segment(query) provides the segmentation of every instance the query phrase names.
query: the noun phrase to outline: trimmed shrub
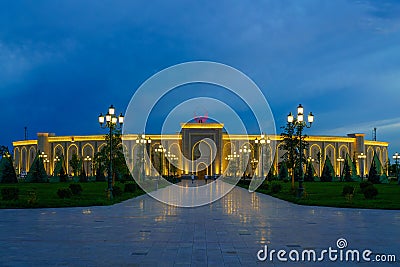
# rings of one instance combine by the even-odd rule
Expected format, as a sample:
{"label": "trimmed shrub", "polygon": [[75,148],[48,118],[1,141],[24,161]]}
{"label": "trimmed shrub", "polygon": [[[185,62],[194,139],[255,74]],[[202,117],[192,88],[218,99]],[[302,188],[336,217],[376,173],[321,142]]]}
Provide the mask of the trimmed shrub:
{"label": "trimmed shrub", "polygon": [[58,197],[63,199],[67,198],[71,198],[73,194],[72,193],[71,189],[69,188],[62,188],[57,190],[57,195],[60,196]]}
{"label": "trimmed shrub", "polygon": [[119,186],[114,186],[113,189],[112,193],[114,197],[118,197],[122,195],[123,193],[123,192]]}
{"label": "trimmed shrub", "polygon": [[137,185],[133,183],[126,183],[124,188],[124,192],[127,193],[134,193],[136,191]]}
{"label": "trimmed shrub", "polygon": [[345,185],[343,188],[342,193],[343,196],[352,195],[354,194],[355,189],[354,187],[349,185]]}
{"label": "trimmed shrub", "polygon": [[7,201],[10,200],[18,200],[19,196],[19,189],[15,187],[6,187],[1,189],[2,199]]}
{"label": "trimmed shrub", "polygon": [[367,187],[363,190],[363,193],[366,199],[371,199],[375,198],[378,194],[378,191],[376,187],[372,185]]}
{"label": "trimmed shrub", "polygon": [[274,194],[279,193],[282,189],[282,185],[277,183],[272,183],[271,186],[271,193]]}
{"label": "trimmed shrub", "polygon": [[363,193],[364,191],[364,189],[370,186],[373,186],[373,183],[369,181],[365,181],[360,183],[360,188]]}
{"label": "trimmed shrub", "polygon": [[266,181],[265,181],[260,185],[259,189],[264,190],[268,190],[269,188],[269,183]]}
{"label": "trimmed shrub", "polygon": [[83,190],[80,184],[71,184],[70,183],[69,188],[71,191],[73,195],[80,195]]}

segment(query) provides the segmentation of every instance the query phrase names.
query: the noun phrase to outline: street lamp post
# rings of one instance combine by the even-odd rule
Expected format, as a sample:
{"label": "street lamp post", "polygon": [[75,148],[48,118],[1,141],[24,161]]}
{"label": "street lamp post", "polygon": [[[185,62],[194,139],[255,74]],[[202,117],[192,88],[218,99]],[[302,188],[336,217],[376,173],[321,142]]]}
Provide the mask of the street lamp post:
{"label": "street lamp post", "polygon": [[61,159],[57,156],[53,159],[53,177],[54,175],[55,169],[57,164]]}
{"label": "street lamp post", "polygon": [[159,158],[160,164],[159,162],[160,170],[160,174],[162,178],[163,172],[163,155],[166,151],[166,149],[160,144],[155,150],[155,152],[159,153]]}
{"label": "street lamp post", "polygon": [[248,161],[248,156],[251,152],[251,149],[246,146],[243,146],[243,148],[240,148],[239,151],[242,156],[242,167],[243,175],[242,175],[244,178],[245,179],[247,167]]}
{"label": "street lamp post", "polygon": [[358,157],[359,160],[360,158],[360,167],[361,175],[361,179],[364,180],[364,162],[367,156],[362,152],[361,151],[360,155],[356,156]]}
{"label": "street lamp post", "polygon": [[264,148],[265,144],[270,144],[271,140],[268,138],[266,138],[264,134],[261,134],[260,138],[256,138],[255,140],[255,144],[257,145],[259,144],[261,145],[260,150],[261,148],[261,153],[258,154],[261,156],[261,173],[260,171],[261,177],[264,177]]}
{"label": "street lamp post", "polygon": [[141,165],[141,178],[144,179],[145,175],[145,168],[146,164],[145,160],[145,156],[147,144],[149,144],[151,143],[151,139],[144,134],[138,135],[138,137],[135,142],[141,146],[140,154],[141,152],[140,159],[142,164]]}
{"label": "street lamp post", "polygon": [[39,158],[42,158],[44,164],[45,170],[47,175],[49,175],[48,168],[48,163],[51,161],[48,159],[48,155],[46,154],[42,151],[40,155],[39,154]]}
{"label": "street lamp post", "polygon": [[304,120],[304,109],[303,107],[300,103],[297,109],[297,118],[295,119],[291,111],[287,117],[287,119],[288,123],[293,125],[297,127],[298,135],[300,139],[300,153],[299,151],[300,157],[300,175],[299,180],[298,197],[302,197],[304,189],[303,186],[304,177],[303,166],[302,157],[303,159],[303,155],[302,138],[303,140],[302,132],[304,128],[304,127],[309,128],[311,128],[312,124],[314,121],[314,116],[311,111],[308,116],[308,120],[309,126]]}
{"label": "street lamp post", "polygon": [[[239,156],[236,152],[235,150],[233,153],[234,154],[230,154],[224,159],[228,160],[228,165],[230,168],[231,169],[230,172],[231,176],[233,173],[234,170],[235,171],[234,174],[237,175],[237,171],[235,169],[237,168],[237,162],[236,162],[239,157]],[[235,164],[232,169],[232,165],[231,161],[232,162]],[[233,169],[233,171],[231,170]]]}
{"label": "street lamp post", "polygon": [[399,153],[397,151],[393,156],[394,161],[395,159],[396,169],[396,176],[398,180],[398,184],[400,184],[399,170],[398,165],[400,157]]}
{"label": "street lamp post", "polygon": [[111,105],[108,110],[107,114],[104,117],[101,112],[98,118],[98,120],[100,124],[100,127],[104,129],[108,128],[109,130],[109,144],[110,148],[109,153],[110,153],[109,158],[108,180],[108,187],[107,191],[108,193],[108,197],[110,200],[113,198],[112,189],[113,191],[112,184],[112,179],[113,181],[112,174],[112,144],[113,130],[122,127],[124,121],[124,117],[122,113],[117,117],[115,114],[115,109],[113,105]]}
{"label": "street lamp post", "polygon": [[340,155],[337,159],[337,161],[339,164],[339,176],[341,179],[342,181],[342,177],[341,172],[342,174],[341,169],[341,163],[344,162],[344,157],[343,159]]}
{"label": "street lamp post", "polygon": [[93,160],[92,159],[88,154],[84,159],[84,160],[86,163],[86,170],[88,177],[89,175],[89,162]]}

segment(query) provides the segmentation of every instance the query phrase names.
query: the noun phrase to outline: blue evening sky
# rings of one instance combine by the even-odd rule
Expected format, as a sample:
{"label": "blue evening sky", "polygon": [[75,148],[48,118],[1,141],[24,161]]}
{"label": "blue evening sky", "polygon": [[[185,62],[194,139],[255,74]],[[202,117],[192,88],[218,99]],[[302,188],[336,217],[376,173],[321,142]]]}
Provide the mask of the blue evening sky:
{"label": "blue evening sky", "polygon": [[[400,3],[396,1],[347,1],[341,0],[329,1],[172,1],[0,1],[0,95],[3,117],[0,135],[0,144],[11,146],[11,141],[24,139],[24,126],[28,126],[29,138],[34,139],[37,132],[53,132],[59,135],[101,134],[97,121],[98,114],[105,111],[110,104],[114,104],[119,112],[124,112],[134,92],[144,81],[157,72],[172,65],[193,60],[207,60],[227,64],[247,74],[263,91],[274,114],[277,129],[284,124],[288,113],[302,103],[306,112],[313,111],[316,124],[306,133],[326,135],[344,135],[355,132],[363,132],[371,140],[373,127],[378,127],[378,140],[390,141],[390,154],[400,149],[399,132],[400,126]],[[197,85],[183,93],[182,99],[190,98],[192,93],[200,90]],[[168,100],[157,104],[160,112],[171,108]],[[187,113],[201,112],[205,107],[194,107]],[[153,126],[159,125],[162,116],[154,116]],[[240,101],[232,100],[231,104],[240,108]],[[219,99],[224,99],[223,93],[219,93]]]}

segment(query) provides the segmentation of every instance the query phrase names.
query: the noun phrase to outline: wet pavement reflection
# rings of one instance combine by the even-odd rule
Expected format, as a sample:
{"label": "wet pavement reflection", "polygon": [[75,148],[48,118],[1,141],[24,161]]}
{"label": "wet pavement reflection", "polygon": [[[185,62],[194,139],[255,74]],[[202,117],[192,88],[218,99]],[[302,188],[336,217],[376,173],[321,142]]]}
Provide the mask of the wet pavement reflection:
{"label": "wet pavement reflection", "polygon": [[[123,266],[127,265],[150,266],[175,266],[179,265],[204,266],[251,266],[259,264],[256,253],[266,244],[276,249],[285,248],[326,248],[334,245],[338,238],[346,238],[352,248],[368,248],[374,251],[397,254],[400,259],[400,245],[398,238],[400,231],[400,217],[398,211],[341,209],[333,208],[299,206],[257,193],[250,193],[244,189],[235,187],[231,192],[219,200],[208,205],[192,208],[179,208],[159,202],[146,195],[112,206],[100,207],[18,210],[0,210],[0,266],[46,266],[50,265],[83,266]],[[192,186],[190,180],[181,184],[183,188]],[[331,265],[325,262],[318,266]],[[284,266],[276,262],[274,266]],[[183,189],[181,197],[186,194]],[[265,262],[260,264],[271,265]]]}

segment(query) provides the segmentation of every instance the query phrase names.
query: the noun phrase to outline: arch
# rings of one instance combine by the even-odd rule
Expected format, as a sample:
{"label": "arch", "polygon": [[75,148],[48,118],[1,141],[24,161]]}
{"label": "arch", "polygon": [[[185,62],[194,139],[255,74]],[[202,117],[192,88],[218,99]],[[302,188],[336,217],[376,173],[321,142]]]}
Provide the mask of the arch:
{"label": "arch", "polygon": [[181,153],[181,148],[179,144],[175,142],[170,144],[168,150],[178,158],[176,164],[177,162],[177,166],[178,172],[182,170],[182,160],[180,156],[182,152]]}
{"label": "arch", "polygon": [[102,144],[99,145],[101,146],[98,146],[97,152],[100,152],[103,147],[106,146],[106,143],[102,143]]}
{"label": "arch", "polygon": [[[309,153],[309,158],[310,156],[313,160],[314,158],[313,165],[314,169],[318,171],[317,175],[320,176],[321,176],[322,168],[323,165],[322,150],[321,146],[317,144],[313,144],[310,146]],[[315,167],[316,163],[318,166],[318,168]]]}
{"label": "arch", "polygon": [[368,173],[371,166],[371,165],[374,155],[375,152],[372,146],[369,146],[367,149],[367,155],[366,153],[367,158],[364,160],[364,164],[365,168],[364,169],[364,173]]}
{"label": "arch", "polygon": [[340,146],[339,149],[339,153],[338,157],[341,157],[345,159],[347,154],[351,154],[349,153],[349,149],[347,145],[345,144],[344,144]]}
{"label": "arch", "polygon": [[325,146],[324,155],[325,153],[325,159],[323,159],[325,162],[326,157],[328,157],[332,165],[334,170],[336,170],[336,151],[335,147],[331,144],[327,144],[329,145]]}
{"label": "arch", "polygon": [[[206,166],[208,165],[204,162],[199,162],[196,166],[196,167],[195,171],[199,179],[200,178],[204,178],[203,175],[210,175],[209,170],[210,166]],[[201,166],[203,165],[203,166],[201,169],[200,166]]]}
{"label": "arch", "polygon": [[29,153],[27,164],[29,170],[30,166],[33,162],[36,156],[37,152],[35,147],[31,146],[29,149],[28,155]]}
{"label": "arch", "polygon": [[64,148],[61,144],[57,144],[54,148],[53,151],[53,155],[54,157],[59,155],[64,156],[65,154]]}
{"label": "arch", "polygon": [[381,163],[386,164],[388,161],[388,153],[386,147],[383,147],[382,150],[382,158],[383,162]]}
{"label": "arch", "polygon": [[[200,140],[193,145],[191,153],[192,169],[192,171],[196,171],[197,173],[197,165],[195,169],[194,162],[197,158],[195,160],[195,148],[199,146],[201,142],[204,142],[209,148],[209,152],[210,162],[209,166],[206,167],[209,168],[212,166],[211,158],[212,160],[212,149],[211,145],[202,139],[203,140]],[[206,155],[202,155],[203,157]]]}
{"label": "arch", "polygon": [[383,165],[385,163],[382,161],[382,157],[381,148],[380,147],[376,147],[375,151],[378,158]]}
{"label": "arch", "polygon": [[15,147],[14,150],[14,161],[16,166],[15,166],[19,175],[20,172],[20,168],[21,164],[20,159],[20,151],[19,147]]}
{"label": "arch", "polygon": [[89,156],[93,158],[94,156],[94,152],[95,150],[92,144],[88,143],[86,143],[82,148],[81,154],[83,158],[87,156]]}
{"label": "arch", "polygon": [[28,166],[28,154],[27,149],[25,146],[21,148],[21,171],[29,171]]}
{"label": "arch", "polygon": [[73,154],[77,154],[79,158],[79,153],[78,146],[75,144],[70,144],[67,149],[66,167],[68,175],[70,173],[70,169],[69,162],[71,159]]}

